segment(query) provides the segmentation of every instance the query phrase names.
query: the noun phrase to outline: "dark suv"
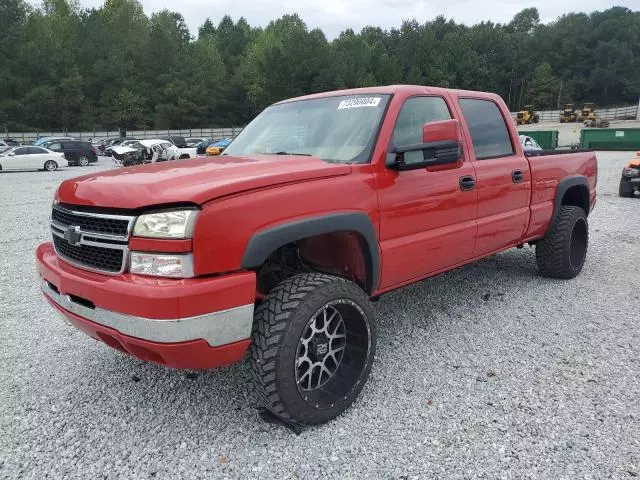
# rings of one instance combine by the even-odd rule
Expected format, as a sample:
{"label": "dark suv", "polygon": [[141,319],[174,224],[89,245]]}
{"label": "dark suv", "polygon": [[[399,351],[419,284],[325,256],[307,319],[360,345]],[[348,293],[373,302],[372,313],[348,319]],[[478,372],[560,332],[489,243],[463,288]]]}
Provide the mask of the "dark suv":
{"label": "dark suv", "polygon": [[90,143],[85,141],[69,140],[58,141],[54,140],[49,142],[45,142],[42,146],[51,150],[58,152],[63,152],[65,157],[70,165],[88,166],[91,163],[95,163],[98,161],[98,157],[96,149]]}

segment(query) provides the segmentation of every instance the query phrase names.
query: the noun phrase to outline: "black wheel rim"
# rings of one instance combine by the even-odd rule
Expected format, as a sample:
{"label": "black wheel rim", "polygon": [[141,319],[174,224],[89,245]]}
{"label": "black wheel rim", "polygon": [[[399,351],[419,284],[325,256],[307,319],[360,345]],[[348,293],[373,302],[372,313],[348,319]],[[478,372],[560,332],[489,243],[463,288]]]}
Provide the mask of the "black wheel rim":
{"label": "black wheel rim", "polygon": [[588,229],[585,220],[581,218],[574,225],[571,236],[570,245],[570,262],[573,269],[576,270],[581,268],[585,260],[587,247]]}
{"label": "black wheel rim", "polygon": [[359,384],[369,359],[370,349],[370,330],[363,309],[353,301],[346,299],[341,299],[327,303],[314,314],[304,328],[297,347],[295,359],[295,378],[298,391],[307,403],[315,408],[324,409],[333,407],[339,401],[347,398],[350,392]]}

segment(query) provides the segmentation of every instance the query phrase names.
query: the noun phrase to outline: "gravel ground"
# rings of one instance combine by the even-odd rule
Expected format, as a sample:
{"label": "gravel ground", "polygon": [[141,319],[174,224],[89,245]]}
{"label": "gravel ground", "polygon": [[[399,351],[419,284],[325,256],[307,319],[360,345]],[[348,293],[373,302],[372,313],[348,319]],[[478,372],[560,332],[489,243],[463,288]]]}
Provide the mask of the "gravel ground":
{"label": "gravel ground", "polygon": [[618,176],[629,153],[599,153],[599,203],[591,218],[591,246],[584,272],[573,281],[556,281],[537,277],[533,249],[514,250],[384,296],[375,306],[379,324],[378,354],[371,377],[355,406],[330,424],[306,430],[298,436],[282,426],[265,423],[256,412],[246,364],[194,375],[144,363],[102,345],[64,324],[39,294],[33,259],[35,245],[49,238],[47,221],[53,190],[62,179],[112,166],[106,160],[84,170],[0,174],[0,203],[2,215],[0,297],[0,478],[158,478],[454,478],[573,479],[630,478],[640,476],[640,341],[637,260],[640,256],[640,199],[617,198]]}

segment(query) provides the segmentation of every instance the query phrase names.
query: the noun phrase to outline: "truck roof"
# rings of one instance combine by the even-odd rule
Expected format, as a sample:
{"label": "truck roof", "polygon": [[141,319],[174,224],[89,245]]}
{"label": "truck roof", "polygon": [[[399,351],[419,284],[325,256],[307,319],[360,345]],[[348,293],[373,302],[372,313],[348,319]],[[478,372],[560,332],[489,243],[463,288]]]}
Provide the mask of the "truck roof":
{"label": "truck roof", "polygon": [[303,100],[327,97],[348,95],[377,94],[395,94],[402,93],[406,95],[421,94],[441,94],[445,92],[459,96],[467,96],[479,98],[490,98],[495,99],[500,98],[497,94],[475,91],[450,89],[438,87],[413,85],[398,84],[394,85],[337,90],[317,93],[288,99],[277,102],[274,104],[281,104]]}

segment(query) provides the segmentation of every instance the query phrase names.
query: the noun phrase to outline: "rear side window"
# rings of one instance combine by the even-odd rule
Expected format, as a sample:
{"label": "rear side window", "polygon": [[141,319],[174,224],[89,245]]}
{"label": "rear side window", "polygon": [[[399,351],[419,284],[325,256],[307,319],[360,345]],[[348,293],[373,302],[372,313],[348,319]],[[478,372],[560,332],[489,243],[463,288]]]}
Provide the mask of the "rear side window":
{"label": "rear side window", "polygon": [[41,148],[37,147],[28,147],[28,153],[31,154],[40,154],[47,153],[47,151]]}
{"label": "rear side window", "polygon": [[513,155],[514,151],[505,121],[497,105],[493,102],[488,100],[472,99],[461,99],[460,104],[470,132],[476,157],[479,160]]}

